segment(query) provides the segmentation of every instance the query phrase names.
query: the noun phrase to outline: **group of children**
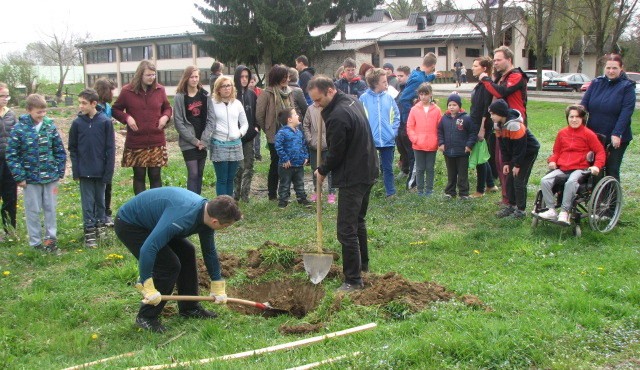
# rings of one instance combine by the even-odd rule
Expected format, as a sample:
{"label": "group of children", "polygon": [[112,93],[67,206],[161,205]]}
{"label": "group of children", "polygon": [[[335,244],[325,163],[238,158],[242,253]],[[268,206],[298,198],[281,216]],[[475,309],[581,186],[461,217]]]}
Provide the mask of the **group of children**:
{"label": "group of children", "polygon": [[[18,186],[23,188],[26,223],[30,247],[55,254],[61,254],[57,244],[57,227],[56,212],[59,180],[63,179],[65,175],[67,155],[61,138],[52,120],[46,116],[47,103],[43,96],[38,94],[31,94],[26,99],[26,114],[22,115],[9,133],[6,151],[7,164]],[[86,89],[78,95],[79,114],[72,123],[69,133],[68,148],[72,166],[72,176],[79,184],[81,198],[85,245],[91,248],[96,247],[99,229],[112,223],[108,213],[111,192],[106,187],[111,184],[114,171],[115,157],[115,141],[114,130],[108,101],[101,100],[96,90]],[[42,234],[41,214],[44,214],[44,238]],[[113,86],[107,80],[107,90],[111,93]]]}

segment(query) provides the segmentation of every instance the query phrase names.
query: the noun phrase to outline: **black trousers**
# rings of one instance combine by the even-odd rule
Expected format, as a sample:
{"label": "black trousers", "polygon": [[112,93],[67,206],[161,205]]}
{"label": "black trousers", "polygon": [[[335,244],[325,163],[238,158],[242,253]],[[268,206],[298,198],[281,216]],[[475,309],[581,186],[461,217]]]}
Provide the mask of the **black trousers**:
{"label": "black trousers", "polygon": [[341,187],[338,193],[337,237],[342,246],[343,270],[346,283],[355,285],[362,284],[361,272],[363,268],[367,271],[369,262],[366,222],[365,219],[367,212],[372,184],[359,184],[346,187]]}
{"label": "black trousers", "polygon": [[620,182],[620,169],[623,157],[628,146],[629,142],[622,142],[619,148],[616,149],[611,146],[607,154],[607,158],[605,168],[605,172],[607,176],[612,176]]}
{"label": "black trousers", "polygon": [[[445,190],[445,194],[455,197],[456,195],[462,196],[469,196],[468,166],[469,162],[469,154],[458,157],[454,157],[444,156],[447,170],[448,181]],[[456,193],[456,186],[457,188],[457,194]]]}
{"label": "black trousers", "polygon": [[268,143],[268,147],[270,155],[270,163],[268,175],[268,184],[267,182],[268,190],[268,194],[269,200],[276,200],[278,196],[278,188],[279,180],[278,167],[279,157],[275,148],[275,144]]}
{"label": "black trousers", "polygon": [[413,169],[414,161],[414,155],[412,145],[409,139],[406,128],[406,122],[403,127],[402,123],[398,131],[398,135],[396,139],[396,143],[400,157],[400,161],[402,165],[401,170],[403,172],[410,175]]}
{"label": "black trousers", "polygon": [[506,178],[507,192],[507,197],[510,205],[515,205],[518,209],[523,211],[526,209],[527,197],[527,186],[530,174],[538,154],[536,151],[536,153],[525,156],[525,160],[521,165],[518,176],[513,176],[513,167],[510,165],[510,171]]}
{"label": "black trousers", "polygon": [[[155,287],[162,295],[171,295],[177,282],[178,295],[198,295],[198,281],[195,246],[185,238],[174,238],[163,248],[157,253],[152,275]],[[120,240],[135,257],[139,259],[141,247],[151,231],[141,227],[127,223],[116,217],[114,228],[115,233]],[[138,316],[148,318],[158,318],[167,301],[162,301],[156,306],[141,303]],[[197,302],[178,302],[180,313],[197,307]]]}
{"label": "black trousers", "polygon": [[17,200],[17,185],[4,158],[0,159],[0,196],[2,199],[2,206],[0,212],[5,233],[9,232],[9,228],[15,230],[16,226]]}

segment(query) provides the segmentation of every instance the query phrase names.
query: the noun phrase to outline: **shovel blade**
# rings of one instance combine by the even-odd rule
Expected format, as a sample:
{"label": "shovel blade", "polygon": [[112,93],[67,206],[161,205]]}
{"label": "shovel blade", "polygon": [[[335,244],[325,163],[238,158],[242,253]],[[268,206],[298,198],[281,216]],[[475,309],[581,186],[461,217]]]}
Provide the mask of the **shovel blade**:
{"label": "shovel blade", "polygon": [[303,263],[306,271],[310,277],[311,282],[314,284],[318,284],[326,277],[330,270],[333,260],[333,256],[330,254],[306,253],[303,256]]}

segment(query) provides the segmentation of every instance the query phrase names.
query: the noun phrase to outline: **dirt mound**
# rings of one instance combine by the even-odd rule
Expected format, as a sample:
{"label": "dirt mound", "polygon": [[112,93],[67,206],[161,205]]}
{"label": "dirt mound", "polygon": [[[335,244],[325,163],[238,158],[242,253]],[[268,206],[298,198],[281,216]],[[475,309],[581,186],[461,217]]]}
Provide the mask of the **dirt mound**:
{"label": "dirt mound", "polygon": [[[244,257],[221,253],[219,255],[223,277],[230,278],[241,272],[255,283],[227,287],[229,296],[267,304],[274,308],[285,311],[298,318],[302,318],[317,308],[325,295],[324,284],[313,285],[309,281],[292,278],[285,275],[304,271],[301,250],[268,241],[257,249],[248,251]],[[364,306],[382,306],[393,316],[403,316],[426,309],[434,302],[456,300],[474,308],[492,311],[478,297],[471,295],[460,296],[440,285],[434,282],[413,282],[394,272],[390,272],[383,275],[364,273],[365,289],[348,294],[348,298],[356,304]],[[283,333],[305,333],[317,331],[323,327],[322,323],[284,325],[279,329]],[[280,313],[273,310],[264,310],[243,305],[229,304],[229,308],[242,313],[269,317]],[[202,287],[208,291],[210,279],[202,260],[198,260],[199,280]],[[342,278],[341,267],[334,263],[326,279]],[[345,294],[336,294],[331,308],[335,311],[340,310]],[[274,280],[261,279],[267,272],[282,271],[285,276]],[[334,253],[334,261],[340,258]]]}
{"label": "dirt mound", "polygon": [[313,324],[307,323],[303,323],[298,325],[288,325],[284,324],[279,327],[279,332],[282,334],[304,334],[308,333],[317,332],[325,327],[323,323]]}

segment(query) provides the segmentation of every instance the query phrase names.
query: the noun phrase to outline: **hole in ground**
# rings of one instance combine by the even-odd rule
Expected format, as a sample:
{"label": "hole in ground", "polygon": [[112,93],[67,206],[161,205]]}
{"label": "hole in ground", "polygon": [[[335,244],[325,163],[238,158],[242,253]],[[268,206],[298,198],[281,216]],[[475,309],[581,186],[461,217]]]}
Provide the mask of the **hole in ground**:
{"label": "hole in ground", "polygon": [[[228,287],[227,292],[228,296],[263,303],[268,302],[270,306],[276,309],[287,311],[293,316],[297,318],[302,318],[312,311],[316,309],[325,295],[324,288],[320,285],[314,285],[309,282],[305,282],[291,279],[285,279],[280,281],[272,281],[255,284],[249,284],[240,286]],[[230,303],[228,303],[229,308],[237,312],[248,314],[261,315],[267,317],[275,316],[280,313],[270,310],[262,310],[252,307]]]}

